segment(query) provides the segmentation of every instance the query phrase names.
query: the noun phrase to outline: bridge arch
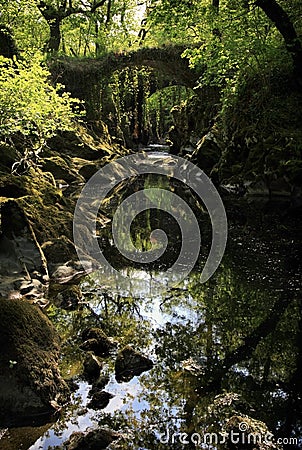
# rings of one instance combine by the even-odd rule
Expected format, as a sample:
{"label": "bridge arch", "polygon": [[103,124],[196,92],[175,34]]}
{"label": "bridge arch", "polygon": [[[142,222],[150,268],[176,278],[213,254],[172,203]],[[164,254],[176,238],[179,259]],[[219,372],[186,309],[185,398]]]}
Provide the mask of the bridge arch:
{"label": "bridge arch", "polygon": [[87,121],[93,121],[100,118],[101,102],[100,92],[109,82],[114,72],[121,71],[127,67],[135,67],[139,68],[146,67],[153,69],[155,73],[161,74],[162,82],[158,89],[170,85],[180,85],[193,88],[199,76],[196,72],[189,67],[188,60],[181,56],[186,47],[178,45],[173,45],[154,48],[141,48],[135,51],[127,52],[112,52],[100,58],[83,58],[79,59],[72,57],[64,57],[53,60],[50,66],[53,76],[56,82],[62,83],[71,94],[71,95],[84,101],[86,105]]}

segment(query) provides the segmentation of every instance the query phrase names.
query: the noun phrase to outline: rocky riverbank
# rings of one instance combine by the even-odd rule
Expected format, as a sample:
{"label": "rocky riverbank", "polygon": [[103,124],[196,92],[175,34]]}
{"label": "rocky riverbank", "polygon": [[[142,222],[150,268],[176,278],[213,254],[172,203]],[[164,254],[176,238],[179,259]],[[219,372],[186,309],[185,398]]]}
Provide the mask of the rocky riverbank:
{"label": "rocky riverbank", "polygon": [[76,260],[72,237],[73,212],[77,196],[87,179],[107,162],[119,155],[126,153],[124,149],[112,144],[105,126],[99,125],[99,135],[80,126],[75,132],[65,132],[52,138],[37,160],[18,160],[17,149],[2,142],[2,158],[0,168],[0,208],[1,213],[0,232],[0,270],[2,281],[0,289],[0,295],[4,297],[26,297],[32,299],[43,298],[50,278],[54,275],[60,284],[74,275],[80,268],[71,264],[65,274],[57,270],[60,265]]}
{"label": "rocky riverbank", "polygon": [[[47,297],[50,281],[64,287],[58,290],[58,301],[77,301],[78,297],[66,283],[83,274],[83,269],[77,261],[75,249],[72,240],[73,211],[78,194],[88,178],[107,162],[126,151],[112,144],[105,126],[99,123],[98,134],[79,126],[75,132],[65,132],[52,138],[38,158],[19,158],[20,153],[14,144],[1,143],[2,158],[0,165],[0,304],[1,330],[0,334],[1,356],[0,388],[1,418],[2,425],[21,422],[34,417],[47,417],[61,407],[68,398],[70,391],[59,373],[58,360],[60,353],[60,341],[58,335],[42,310],[48,303]],[[72,292],[66,300],[66,290]]]}

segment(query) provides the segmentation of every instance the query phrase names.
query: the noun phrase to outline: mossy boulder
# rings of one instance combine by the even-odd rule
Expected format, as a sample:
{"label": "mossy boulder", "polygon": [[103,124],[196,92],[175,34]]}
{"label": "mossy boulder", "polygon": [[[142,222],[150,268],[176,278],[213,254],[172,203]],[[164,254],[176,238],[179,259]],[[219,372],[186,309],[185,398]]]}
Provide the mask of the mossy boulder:
{"label": "mossy boulder", "polygon": [[44,172],[49,172],[53,175],[55,179],[64,180],[69,183],[76,182],[83,182],[84,180],[75,169],[73,166],[73,163],[70,157],[65,156],[64,160],[61,156],[53,156],[46,158],[42,159],[41,164]]}
{"label": "mossy boulder", "polygon": [[99,378],[101,369],[102,369],[102,362],[92,353],[94,352],[88,352],[85,357],[83,367],[83,374],[86,379],[90,381]]}
{"label": "mossy boulder", "polygon": [[82,158],[86,160],[93,161],[101,158],[106,155],[110,148],[108,144],[110,140],[109,134],[105,134],[104,139],[87,133],[85,129],[79,127],[78,132],[68,131],[62,132],[51,138],[48,142],[50,149],[64,155],[64,160],[66,155],[77,158]]}
{"label": "mossy boulder", "polygon": [[99,428],[86,433],[78,432],[74,432],[70,437],[68,441],[63,444],[59,449],[70,450],[99,450],[107,448],[112,442],[122,437],[122,435],[114,431],[107,428]]}
{"label": "mossy boulder", "polygon": [[142,354],[138,351],[134,349],[129,345],[121,350],[118,354],[115,364],[115,370],[116,380],[119,382],[125,381],[129,381],[135,376],[137,376],[146,371],[150,370],[153,366],[153,362],[146,356]]}
{"label": "mossy boulder", "polygon": [[[85,180],[78,170],[82,170],[86,178],[109,160],[115,157],[115,147],[111,148],[106,127],[99,123],[99,135],[80,126],[77,131],[66,132],[56,136],[38,153],[33,151],[25,154],[26,141],[20,137],[19,146],[0,143],[0,206],[1,210],[0,231],[0,261],[1,295],[10,296],[11,291],[17,291],[25,279],[40,279],[57,270],[58,266],[63,266],[68,262],[74,263],[78,259],[72,242],[73,218],[75,202]],[[69,266],[64,267],[69,274],[56,282],[62,283],[84,274],[85,271]],[[24,165],[17,164],[18,175],[11,173],[12,165],[23,159]],[[71,185],[65,190],[66,184]],[[2,290],[5,283],[5,292]],[[48,280],[44,279],[46,285]]]}
{"label": "mossy boulder", "polygon": [[1,424],[21,421],[25,418],[50,414],[54,411],[52,403],[56,404],[64,401],[68,398],[69,389],[59,373],[58,362],[60,347],[60,342],[56,331],[49,320],[39,308],[23,300],[16,299],[10,300],[0,297],[0,397],[1,411],[0,416]]}
{"label": "mossy boulder", "polygon": [[83,343],[81,346],[82,349],[92,351],[98,356],[108,356],[110,352],[117,344],[110,338],[99,328],[89,328],[84,330],[82,334]]}

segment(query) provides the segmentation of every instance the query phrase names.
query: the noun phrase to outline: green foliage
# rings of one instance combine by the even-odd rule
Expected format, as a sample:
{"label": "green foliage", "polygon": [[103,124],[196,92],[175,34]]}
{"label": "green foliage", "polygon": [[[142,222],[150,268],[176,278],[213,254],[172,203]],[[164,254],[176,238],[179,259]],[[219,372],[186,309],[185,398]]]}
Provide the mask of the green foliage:
{"label": "green foliage", "polygon": [[[290,67],[292,63],[290,56],[286,50],[283,38],[275,26],[255,3],[251,1],[241,1],[235,2],[231,0],[221,1],[219,8],[214,8],[210,0],[193,0],[182,2],[178,0],[153,0],[148,10],[147,23],[150,30],[145,40],[146,44],[160,45],[174,42],[188,44],[188,49],[184,52],[183,56],[189,59],[191,67],[199,71],[201,75],[197,87],[215,86],[219,88],[221,93],[223,111],[234,103],[239,90],[244,86],[246,77],[252,73],[264,78],[262,83],[266,83],[265,74],[268,65],[278,70],[279,65]],[[282,0],[278,3],[287,12],[298,33],[301,32],[301,2],[294,1],[290,3]]]}
{"label": "green foliage", "polygon": [[[61,44],[60,51],[65,54],[80,56],[88,56],[101,55],[111,50],[118,51],[126,48],[135,46],[138,41],[137,36],[141,18],[140,6],[138,7],[135,0],[126,0],[122,2],[105,1],[103,5],[91,11],[96,3],[92,1],[82,2],[77,0],[70,2],[46,0],[44,10],[56,17],[60,17]],[[49,38],[51,19],[43,17],[41,3],[37,0],[4,0],[1,5],[1,21],[12,29],[18,45],[21,50],[27,52],[33,52],[39,50],[46,51],[46,44]]]}
{"label": "green foliage", "polygon": [[147,35],[145,42],[149,45],[164,45],[174,43],[187,43],[199,39],[195,30],[196,24],[199,18],[199,12],[203,10],[204,1],[198,2],[195,0],[188,0],[184,1],[176,0],[151,0],[150,4],[147,9],[147,21],[149,33]]}
{"label": "green foliage", "polygon": [[74,127],[73,122],[75,115],[72,108],[79,102],[70,98],[69,94],[65,93],[58,95],[63,86],[58,85],[54,88],[49,82],[50,74],[46,68],[42,65],[40,60],[37,56],[31,63],[17,62],[12,63],[9,59],[1,58],[0,63],[0,138],[4,140],[17,134],[20,134],[28,139],[33,146],[37,148],[44,144],[46,139],[54,135],[57,130],[69,130]]}
{"label": "green foliage", "polygon": [[122,10],[126,7],[119,3],[113,3],[110,15],[107,22],[107,6],[106,4],[93,14],[89,14],[85,17],[82,15],[73,15],[64,20],[62,27],[62,37],[63,35],[62,49],[63,53],[80,56],[101,56],[110,51],[120,51],[134,46],[137,39],[137,30],[139,25],[135,14],[133,0],[128,2],[125,12]]}
{"label": "green foliage", "polygon": [[260,73],[270,64],[274,64],[274,61],[285,60],[285,64],[291,64],[289,57],[284,51],[281,36],[260,9],[253,7],[247,7],[242,4],[233,6],[228,2],[221,6],[219,14],[215,13],[209,6],[206,10],[202,21],[197,24],[197,34],[203,37],[201,45],[197,48],[185,51],[184,56],[189,57],[190,65],[204,72],[199,81],[199,87],[208,86],[218,86],[223,92],[223,99],[226,107],[236,94],[246,75],[252,72]]}
{"label": "green foliage", "polygon": [[39,13],[36,2],[33,0],[3,0],[1,3],[1,22],[8,26],[13,30],[16,41],[19,48],[22,52],[29,52],[31,53],[43,48],[48,35],[48,31],[46,23]]}
{"label": "green foliage", "polygon": [[146,104],[148,115],[149,120],[153,125],[157,131],[158,136],[163,136],[169,129],[173,125],[173,121],[172,116],[170,112],[174,106],[178,105],[180,106],[184,106],[188,98],[192,97],[194,91],[184,86],[169,86],[163,89],[157,91],[148,98]]}

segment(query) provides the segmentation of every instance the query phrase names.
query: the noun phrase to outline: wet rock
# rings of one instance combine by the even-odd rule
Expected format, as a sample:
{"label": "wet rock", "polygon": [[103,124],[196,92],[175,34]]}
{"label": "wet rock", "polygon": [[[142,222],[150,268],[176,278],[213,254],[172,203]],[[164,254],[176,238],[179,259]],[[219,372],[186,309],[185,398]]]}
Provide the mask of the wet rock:
{"label": "wet rock", "polygon": [[100,429],[93,430],[85,434],[80,432],[74,432],[70,437],[68,441],[64,443],[64,449],[69,450],[99,450],[107,448],[112,442],[122,437],[121,434],[107,428],[98,428]]}
{"label": "wet rock", "polygon": [[80,175],[86,180],[88,180],[98,171],[99,167],[97,164],[91,163],[90,164],[86,164],[82,166],[79,170]]}
{"label": "wet rock", "polygon": [[34,231],[26,216],[22,207],[18,204],[16,200],[7,200],[1,197],[0,192],[0,206],[1,210],[0,231],[0,275],[1,279],[0,294],[4,297],[9,297],[12,292],[19,292],[20,296],[25,295],[31,298],[36,298],[41,297],[45,294],[46,286],[48,279],[48,271],[45,258]]}
{"label": "wet rock", "polygon": [[84,269],[80,263],[76,261],[68,261],[66,264],[58,266],[55,270],[51,275],[51,278],[54,283],[62,284],[73,283],[77,280],[84,276],[84,275],[89,271]]}
{"label": "wet rock", "polygon": [[48,158],[44,158],[41,162],[42,163],[43,171],[49,172],[53,175],[55,179],[62,179],[69,183],[77,181],[78,182],[85,180],[77,173],[75,169],[69,167],[73,165],[71,158],[66,157],[65,155],[65,159],[58,156],[53,156]]}
{"label": "wet rock", "polygon": [[86,405],[90,408],[97,409],[102,409],[106,407],[114,396],[114,395],[108,392],[101,390],[103,391],[97,391],[93,393],[91,401]]}
{"label": "wet rock", "polygon": [[72,157],[81,158],[92,161],[96,160],[103,157],[106,153],[106,146],[98,140],[95,140],[93,136],[88,134],[84,129],[80,130],[82,135],[77,134],[72,131],[64,131],[48,140],[48,145],[50,149],[62,152]]}
{"label": "wet rock", "polygon": [[98,359],[92,352],[88,352],[85,357],[84,364],[84,368],[83,375],[88,379],[95,379],[99,377],[100,375],[100,371],[102,367],[102,364]]}
{"label": "wet rock", "polygon": [[107,336],[100,328],[89,328],[83,331],[82,337],[84,341],[80,348],[87,350],[93,351],[97,356],[108,356],[111,350],[117,345],[115,341]]}
{"label": "wet rock", "polygon": [[70,260],[74,260],[76,256],[76,251],[73,243],[70,239],[63,235],[50,241],[43,242],[42,248],[46,258],[49,262],[50,268],[51,268]]}
{"label": "wet rock", "polygon": [[19,289],[21,296],[25,296],[27,298],[32,298],[30,299],[37,298],[41,298],[45,293],[45,284],[44,286],[42,282],[37,279],[33,279],[28,281],[26,280],[22,281],[21,285]]}
{"label": "wet rock", "polygon": [[8,300],[0,297],[0,398],[1,410],[0,417],[1,423],[17,423],[27,417],[46,415],[53,412],[52,402],[59,404],[66,401],[69,391],[67,385],[61,377],[58,369],[59,349],[60,351],[59,338],[52,324],[39,308],[23,300],[15,299]]}
{"label": "wet rock", "polygon": [[55,304],[61,308],[68,310],[73,310],[77,309],[80,302],[82,298],[82,293],[80,287],[77,285],[66,286],[62,291],[58,293],[54,299]]}
{"label": "wet rock", "polygon": [[131,346],[127,346],[119,352],[115,364],[115,373],[117,382],[126,381],[130,381],[133,376],[139,376],[142,372],[150,370],[153,366],[153,362],[146,356],[135,350]]}

